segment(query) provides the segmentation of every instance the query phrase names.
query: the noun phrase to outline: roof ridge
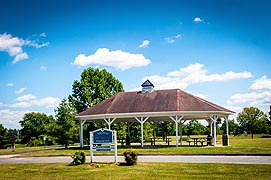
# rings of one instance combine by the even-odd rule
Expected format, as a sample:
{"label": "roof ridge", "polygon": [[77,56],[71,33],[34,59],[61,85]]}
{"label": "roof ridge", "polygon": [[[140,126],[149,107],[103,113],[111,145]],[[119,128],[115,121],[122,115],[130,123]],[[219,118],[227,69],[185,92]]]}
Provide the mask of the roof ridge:
{"label": "roof ridge", "polygon": [[[110,104],[106,110],[106,113],[109,113],[112,108],[113,107],[111,107],[114,102],[114,101],[116,97],[116,95],[117,97],[120,92],[119,92],[110,97],[112,99],[110,103]],[[108,97],[108,99],[109,99],[109,98]]]}

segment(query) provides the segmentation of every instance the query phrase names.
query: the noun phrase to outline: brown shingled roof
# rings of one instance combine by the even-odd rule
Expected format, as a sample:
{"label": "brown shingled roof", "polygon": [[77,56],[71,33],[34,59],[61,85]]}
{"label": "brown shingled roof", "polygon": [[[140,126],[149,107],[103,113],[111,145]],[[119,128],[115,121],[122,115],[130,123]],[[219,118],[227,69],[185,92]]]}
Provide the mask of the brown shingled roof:
{"label": "brown shingled roof", "polygon": [[105,114],[126,113],[149,112],[157,112],[180,111],[213,111],[235,113],[232,111],[227,109],[210,102],[188,93],[183,91],[179,89],[173,89],[169,90],[156,90],[150,93],[132,92],[122,92],[118,93],[113,96],[82,112],[77,115],[79,116],[94,115]]}

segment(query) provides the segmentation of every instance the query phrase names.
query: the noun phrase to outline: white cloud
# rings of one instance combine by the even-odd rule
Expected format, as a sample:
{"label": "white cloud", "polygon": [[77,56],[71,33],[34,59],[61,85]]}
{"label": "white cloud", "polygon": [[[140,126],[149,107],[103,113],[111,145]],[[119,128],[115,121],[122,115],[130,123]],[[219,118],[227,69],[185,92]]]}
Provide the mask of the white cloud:
{"label": "white cloud", "polygon": [[21,96],[16,99],[18,101],[27,101],[31,100],[36,99],[36,96],[33,96],[32,94],[29,94]]}
{"label": "white cloud", "polygon": [[166,39],[164,40],[168,43],[173,43],[178,39],[183,38],[183,35],[179,34],[176,35],[171,37],[164,38]]}
{"label": "white cloud", "polygon": [[149,47],[147,46],[151,43],[150,42],[149,40],[145,40],[142,42],[143,43],[139,45],[139,48],[144,48]]}
{"label": "white cloud", "polygon": [[249,78],[253,75],[249,72],[241,72],[237,73],[230,71],[225,73],[219,74],[208,74],[208,71],[205,69],[203,64],[195,63],[183,68],[181,68],[177,71],[173,71],[168,73],[167,76],[163,76],[155,75],[144,77],[143,80],[144,80],[148,79],[154,83],[157,89],[162,89],[179,88],[184,89],[191,84],[206,82],[221,81],[223,81],[237,79]]}
{"label": "white cloud", "polygon": [[87,56],[84,54],[79,54],[75,59],[73,63],[74,64],[80,66],[86,66],[92,64],[99,65],[103,65],[113,67],[118,69],[125,70],[133,67],[137,67],[146,66],[150,64],[150,60],[145,58],[144,55],[140,54],[134,54],[126,52],[119,50],[111,51],[106,48],[99,48],[94,54]]}
{"label": "white cloud", "polygon": [[19,61],[28,58],[27,54],[22,50],[22,46],[24,46],[25,42],[23,39],[17,37],[13,37],[9,34],[3,33],[5,34],[0,34],[0,51],[3,51],[9,53],[10,56],[15,57],[14,61],[13,62],[14,64]]}
{"label": "white cloud", "polygon": [[[265,76],[262,77],[258,79],[256,79],[250,87],[250,92],[244,93],[238,93],[231,96],[227,102],[227,103],[230,106],[245,107],[251,106],[256,107],[260,109],[265,112],[267,112],[271,103],[271,93],[270,79],[269,79]],[[242,110],[241,108],[240,112]]]}
{"label": "white cloud", "polygon": [[32,105],[37,106],[41,106],[49,108],[54,108],[58,106],[60,102],[60,99],[52,97],[45,97],[47,98],[43,98],[39,100],[34,100],[30,102],[31,104]]}
{"label": "white cloud", "polygon": [[19,129],[21,128],[19,124],[19,121],[21,121],[24,115],[25,114],[31,112],[29,111],[12,111],[8,109],[4,109],[6,110],[0,110],[0,123],[4,125],[4,127],[9,128],[14,128]]}
{"label": "white cloud", "polygon": [[205,21],[204,20],[198,17],[194,18],[193,22],[197,23],[201,23]]}
{"label": "white cloud", "polygon": [[42,33],[38,36],[45,37],[46,37],[46,33]]}
{"label": "white cloud", "polygon": [[47,70],[47,67],[46,66],[42,66],[41,65],[40,70],[45,71]]}
{"label": "white cloud", "polygon": [[262,76],[261,78],[254,81],[254,83],[249,87],[254,90],[258,90],[271,89],[271,79],[269,79],[265,76]]}
{"label": "white cloud", "polygon": [[21,88],[18,90],[14,92],[17,94],[23,93],[26,89],[27,88]]}
{"label": "white cloud", "polygon": [[14,84],[12,83],[8,83],[7,86],[10,87],[14,86]]}
{"label": "white cloud", "polygon": [[39,48],[50,45],[49,44],[49,42],[44,43],[40,44],[39,43],[38,44],[39,40],[25,40],[21,38],[17,37],[13,37],[11,34],[3,33],[5,34],[0,34],[0,51],[2,51],[7,52],[10,56],[14,57],[13,64],[15,64],[20,61],[26,59],[28,59],[28,54],[22,50],[23,46],[32,46],[38,48]]}
{"label": "white cloud", "polygon": [[37,44],[39,43],[32,41],[34,42],[32,42],[28,45],[36,48],[38,48],[45,47],[49,45],[49,42],[41,43],[43,44]]}
{"label": "white cloud", "polygon": [[17,108],[27,108],[35,106],[41,107],[52,108],[56,108],[59,104],[61,99],[52,97],[47,97],[40,99],[38,99],[34,96],[30,94],[28,95],[22,96],[18,98],[17,97],[17,101],[21,101],[20,102],[11,104],[5,104],[1,102],[0,101],[0,106],[4,107]]}
{"label": "white cloud", "polygon": [[15,64],[19,61],[21,60],[28,59],[28,57],[27,53],[21,53],[16,55],[14,61],[13,59],[13,64]]}

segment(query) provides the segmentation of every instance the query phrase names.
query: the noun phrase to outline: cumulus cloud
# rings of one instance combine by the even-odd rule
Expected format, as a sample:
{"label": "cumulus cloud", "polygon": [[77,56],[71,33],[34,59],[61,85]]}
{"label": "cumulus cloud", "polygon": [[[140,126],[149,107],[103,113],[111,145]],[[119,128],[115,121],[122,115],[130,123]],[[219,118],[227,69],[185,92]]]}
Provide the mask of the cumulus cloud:
{"label": "cumulus cloud", "polygon": [[177,34],[177,35],[169,37],[166,37],[165,40],[167,43],[173,43],[178,39],[182,38],[184,36],[180,34]]}
{"label": "cumulus cloud", "polygon": [[17,94],[23,93],[26,89],[27,88],[21,88],[16,91],[14,92]]}
{"label": "cumulus cloud", "polygon": [[44,37],[46,37],[46,33],[43,33],[39,34],[39,36]]}
{"label": "cumulus cloud", "polygon": [[105,48],[99,48],[95,53],[88,56],[84,54],[79,54],[75,59],[73,63],[74,65],[81,66],[86,66],[91,64],[98,65],[103,65],[116,68],[118,69],[125,70],[133,67],[137,67],[146,66],[150,64],[150,60],[145,58],[144,55],[140,54],[134,54],[126,52],[125,52],[121,50],[110,51],[109,49]]}
{"label": "cumulus cloud", "polygon": [[238,73],[230,71],[225,73],[219,74],[208,74],[208,72],[205,68],[203,64],[197,63],[193,63],[195,64],[190,64],[189,66],[182,68],[176,71],[169,72],[166,76],[155,75],[149,76],[143,78],[144,80],[148,79],[152,81],[156,86],[157,89],[161,89],[178,88],[184,89],[188,86],[192,84],[200,83],[205,82],[223,81],[237,79],[249,78],[253,75],[249,72],[238,72]]}
{"label": "cumulus cloud", "polygon": [[144,48],[149,47],[147,46],[151,43],[150,42],[149,40],[145,40],[142,42],[143,43],[139,45],[139,48]]}
{"label": "cumulus cloud", "polygon": [[21,96],[16,99],[18,101],[27,101],[31,100],[36,99],[36,96],[33,96],[32,94],[29,94]]}
{"label": "cumulus cloud", "polygon": [[10,87],[14,86],[14,84],[12,83],[8,83],[7,86]]}
{"label": "cumulus cloud", "polygon": [[20,61],[26,59],[28,59],[28,54],[22,50],[23,46],[32,46],[38,48],[39,48],[50,45],[49,44],[49,42],[38,44],[39,40],[38,39],[34,40],[25,40],[21,38],[17,37],[13,37],[11,34],[3,33],[5,34],[0,34],[0,51],[2,51],[7,52],[10,56],[14,57],[13,64],[15,64]]}
{"label": "cumulus cloud", "polygon": [[261,78],[254,81],[254,82],[250,87],[251,89],[256,90],[263,90],[267,89],[271,90],[271,79],[268,79],[267,76],[262,76]]}
{"label": "cumulus cloud", "polygon": [[5,128],[19,129],[21,128],[19,124],[19,121],[21,121],[24,115],[25,114],[31,112],[29,111],[14,111],[7,109],[3,110],[0,110],[0,124],[3,124]]}
{"label": "cumulus cloud", "polygon": [[0,101],[0,106],[14,108],[27,108],[35,106],[41,107],[52,108],[56,108],[60,102],[60,99],[58,98],[51,97],[47,97],[39,99],[38,99],[34,96],[30,94],[16,98],[18,99],[15,100],[19,101],[19,102],[11,104],[5,104],[1,102]]}
{"label": "cumulus cloud", "polygon": [[204,20],[198,17],[194,18],[193,22],[197,23],[201,23],[205,21]]}
{"label": "cumulus cloud", "polygon": [[[262,111],[266,112],[270,109],[268,109],[271,103],[271,92],[270,79],[267,78],[267,76],[264,76],[260,78],[255,80],[249,88],[250,92],[242,93],[238,93],[231,96],[227,102],[228,105],[231,106],[244,107],[251,106],[256,107],[261,109]],[[241,108],[240,112],[242,110]]]}
{"label": "cumulus cloud", "polygon": [[47,67],[45,66],[41,66],[40,69],[42,71],[46,71],[47,69]]}

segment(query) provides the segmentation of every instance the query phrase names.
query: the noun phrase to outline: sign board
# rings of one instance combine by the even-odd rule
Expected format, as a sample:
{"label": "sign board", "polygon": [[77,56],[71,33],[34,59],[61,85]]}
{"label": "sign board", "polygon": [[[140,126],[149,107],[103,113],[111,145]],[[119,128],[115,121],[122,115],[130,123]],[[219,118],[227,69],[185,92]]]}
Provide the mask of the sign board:
{"label": "sign board", "polygon": [[110,130],[104,129],[100,129],[93,132],[93,144],[112,144],[113,142],[113,132]]}
{"label": "sign board", "polygon": [[96,151],[111,151],[111,146],[96,146]]}
{"label": "sign board", "polygon": [[107,129],[101,129],[91,132],[90,133],[90,161],[92,164],[93,158],[93,151],[111,151],[111,149],[114,149],[115,162],[117,162],[117,136],[116,131],[114,131]]}

